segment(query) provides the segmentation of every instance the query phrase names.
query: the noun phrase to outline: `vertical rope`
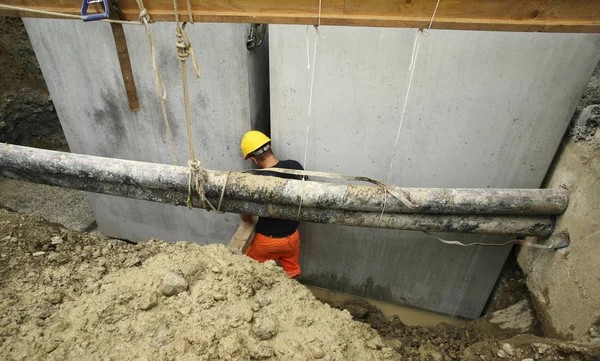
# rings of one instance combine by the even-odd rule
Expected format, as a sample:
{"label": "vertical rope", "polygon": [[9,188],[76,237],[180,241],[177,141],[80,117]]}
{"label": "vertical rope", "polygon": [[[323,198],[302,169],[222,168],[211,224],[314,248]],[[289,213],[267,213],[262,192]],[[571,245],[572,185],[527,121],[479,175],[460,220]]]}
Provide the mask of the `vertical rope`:
{"label": "vertical rope", "polygon": [[186,61],[180,61],[181,67],[181,76],[183,88],[184,106],[186,123],[186,127],[188,139],[188,152],[190,160],[196,160],[196,159],[193,141],[193,132],[191,118],[191,107],[189,97],[189,84],[187,74],[187,65]]}
{"label": "vertical rope", "polygon": [[431,28],[432,25],[436,14],[440,3],[440,0],[437,1],[437,2],[433,13],[429,24],[428,29],[432,29]]}
{"label": "vertical rope", "polygon": [[180,20],[179,16],[177,0],[173,0],[174,12],[175,20],[177,28],[178,27],[180,27]]}
{"label": "vertical rope", "polygon": [[[305,192],[305,175],[303,175],[302,178],[302,191],[301,195],[298,209],[297,214],[297,219],[299,219],[300,214],[302,205],[303,203],[303,199]],[[307,159],[308,141],[309,137],[308,139],[310,124],[307,124],[305,136],[305,145],[304,158],[303,163],[305,168],[306,166]]]}
{"label": "vertical rope", "polygon": [[[176,40],[177,56],[180,61],[181,67],[181,76],[183,89],[185,116],[186,127],[188,139],[188,147],[189,159],[188,163],[190,170],[188,180],[188,193],[187,204],[189,209],[191,209],[192,182],[194,182],[195,188],[205,209],[209,210],[211,209],[220,212],[218,208],[217,210],[206,197],[204,190],[205,178],[205,172],[195,154],[194,147],[192,123],[191,106],[189,95],[189,87],[187,69],[187,58],[191,55],[197,78],[200,76],[199,70],[191,44],[185,31],[186,23],[181,24],[178,11],[177,0],[173,0],[174,9],[176,24]],[[191,13],[191,9],[189,6],[187,10]]]}
{"label": "vertical rope", "polygon": [[189,20],[190,23],[193,24],[194,24],[194,20],[191,5],[190,0],[186,0],[186,4],[188,12]]}
{"label": "vertical rope", "polygon": [[307,25],[306,28],[306,46],[307,64],[307,69],[310,69],[310,59],[309,40],[309,25]]}
{"label": "vertical rope", "polygon": [[166,87],[164,83],[164,80],[159,70],[157,65],[153,41],[150,30],[148,25],[151,21],[150,17],[143,3],[143,0],[135,0],[140,10],[139,19],[144,24],[152,61],[152,66],[155,76],[155,84],[157,95],[161,105],[161,109],[168,139],[171,152],[172,161],[174,165],[177,165],[177,159],[174,147],[173,138],[166,111],[165,101],[167,94]]}
{"label": "vertical rope", "polygon": [[318,28],[321,24],[321,20],[322,6],[322,0],[319,0],[318,15],[318,21],[317,26]]}
{"label": "vertical rope", "polygon": [[[309,101],[307,115],[307,125],[305,135],[304,161],[303,166],[307,167],[307,160],[308,142],[310,131],[310,125],[309,121],[312,115],[312,108],[314,89],[314,83],[316,63],[316,57],[318,38],[324,39],[320,33],[319,28],[321,22],[322,4],[322,0],[319,0],[317,25],[315,27],[315,36],[314,40],[312,65],[309,95]],[[299,219],[305,190],[305,182],[306,178],[303,174],[302,179],[303,186],[296,218]],[[307,58],[307,68],[310,68],[309,41],[308,32],[308,27],[307,25],[306,34]]]}
{"label": "vertical rope", "polygon": [[318,38],[317,34],[315,32],[315,38],[313,50],[313,57],[312,62],[313,64],[311,73],[310,90],[309,97],[308,114],[308,118],[312,117],[311,116],[312,106],[313,93],[314,85],[314,81],[316,65],[316,54],[317,50]]}
{"label": "vertical rope", "polygon": [[[418,29],[415,33],[415,35],[409,68],[410,73],[401,115],[398,127],[397,134],[387,175],[385,185],[389,186],[391,175],[401,136],[401,131],[404,120],[406,114],[407,106],[409,98],[418,56],[420,44],[420,33],[424,36],[423,29]],[[381,222],[381,218],[384,214],[387,202],[387,195],[388,191],[384,187],[384,204],[379,219]],[[438,0],[429,23],[428,29],[430,29],[433,23],[440,1]]]}

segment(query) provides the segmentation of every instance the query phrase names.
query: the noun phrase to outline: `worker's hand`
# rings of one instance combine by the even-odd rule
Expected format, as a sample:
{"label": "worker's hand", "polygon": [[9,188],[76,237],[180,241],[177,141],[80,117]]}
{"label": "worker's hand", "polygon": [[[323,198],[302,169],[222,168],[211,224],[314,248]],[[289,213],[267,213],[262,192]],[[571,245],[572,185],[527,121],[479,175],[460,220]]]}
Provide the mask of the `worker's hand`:
{"label": "worker's hand", "polygon": [[240,214],[240,217],[243,222],[251,222],[252,218],[252,216],[248,214]]}

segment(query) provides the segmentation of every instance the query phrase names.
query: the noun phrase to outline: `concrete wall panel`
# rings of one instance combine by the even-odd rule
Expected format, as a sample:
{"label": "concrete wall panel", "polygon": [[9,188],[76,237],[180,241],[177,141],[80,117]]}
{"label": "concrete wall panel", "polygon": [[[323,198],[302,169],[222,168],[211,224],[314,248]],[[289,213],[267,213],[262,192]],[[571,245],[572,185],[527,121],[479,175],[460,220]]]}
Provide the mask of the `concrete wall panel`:
{"label": "concrete wall panel", "polygon": [[[75,21],[36,19],[24,19],[25,23],[72,152],[160,163],[172,163],[159,103],[155,91],[154,77],[144,27],[125,25],[125,30],[141,107],[137,112],[129,111],[110,25],[105,23],[86,23]],[[255,64],[265,64],[266,52],[250,52],[244,47],[249,25],[241,24],[195,24],[187,27],[188,35],[194,47],[202,73],[200,80],[195,78],[190,63],[189,74],[196,155],[206,168],[242,170],[245,166],[239,150],[239,141],[244,132],[260,122],[260,113],[264,117],[266,99],[260,83],[253,82],[251,92],[249,75]],[[200,210],[189,211],[185,208],[101,195],[88,194],[100,231],[106,235],[134,240],[146,240],[151,237],[172,240],[186,239],[198,242],[227,242],[233,234],[239,222],[236,215],[216,215]],[[179,165],[187,165],[188,155],[180,70],[174,42],[175,27],[174,23],[154,23],[151,27],[156,49],[157,61],[167,87],[167,108]]]}
{"label": "concrete wall panel", "polygon": [[[540,186],[570,118],[599,57],[600,36],[593,34],[550,34],[450,31],[429,31],[430,35],[422,38],[410,97],[391,179],[394,184],[412,187],[496,187],[535,188]],[[306,125],[310,124],[306,169],[370,176],[380,180],[386,179],[406,90],[415,30],[403,29],[321,27],[325,40],[318,45],[314,86],[313,117],[308,119],[310,71],[307,67],[305,27],[277,25],[270,28],[271,107],[274,148],[281,158],[304,159]],[[477,317],[482,310],[509,251],[508,247],[464,248],[445,245],[422,233],[364,229],[336,226],[305,224],[303,228],[302,263],[306,282],[336,290],[465,317]],[[505,240],[501,237],[443,235],[451,240],[492,242]],[[313,30],[309,29],[312,53]]]}

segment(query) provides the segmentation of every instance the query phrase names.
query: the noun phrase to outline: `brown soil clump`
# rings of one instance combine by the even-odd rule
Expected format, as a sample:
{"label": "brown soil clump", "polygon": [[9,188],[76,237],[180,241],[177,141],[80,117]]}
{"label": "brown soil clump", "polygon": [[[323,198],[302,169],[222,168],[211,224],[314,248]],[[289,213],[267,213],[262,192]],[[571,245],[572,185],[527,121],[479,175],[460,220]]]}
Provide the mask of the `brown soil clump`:
{"label": "brown soil clump", "polygon": [[319,359],[328,360],[374,360],[399,359],[398,354],[384,344],[380,336],[366,324],[354,321],[348,312],[333,309],[317,300],[308,289],[290,278],[272,262],[260,264],[250,258],[234,255],[222,245],[203,246],[182,242],[176,244],[154,241],[134,246],[117,240],[108,240],[68,230],[46,222],[37,215],[24,215],[0,210],[0,322],[0,360],[251,360],[264,359],[295,360]]}

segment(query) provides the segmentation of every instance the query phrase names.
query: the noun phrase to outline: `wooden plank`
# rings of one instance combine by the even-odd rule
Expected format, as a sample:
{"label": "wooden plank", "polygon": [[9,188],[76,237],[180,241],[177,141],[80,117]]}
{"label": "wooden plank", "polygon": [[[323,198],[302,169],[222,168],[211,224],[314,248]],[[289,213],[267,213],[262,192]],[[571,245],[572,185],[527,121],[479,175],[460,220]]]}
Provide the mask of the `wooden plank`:
{"label": "wooden plank", "polygon": [[251,222],[242,222],[238,228],[236,232],[228,244],[227,248],[236,254],[243,255],[254,237],[256,224],[259,217],[253,216]]}
{"label": "wooden plank", "polygon": [[[600,1],[590,0],[441,0],[432,28],[447,29],[541,32],[600,32]],[[378,27],[410,27],[414,28],[427,27],[436,4],[437,0],[322,0],[321,25],[373,26]],[[224,22],[298,24],[317,24],[318,0],[191,0],[194,19],[201,22]],[[63,0],[59,2],[47,0],[0,0],[5,4],[73,14],[78,14],[81,4],[79,0]],[[145,0],[145,5],[153,21],[174,21],[173,4],[168,0]],[[137,21],[139,11],[135,0],[120,0],[124,20]],[[0,15],[40,17],[40,14],[28,14],[18,11],[0,10]],[[179,0],[181,18],[187,20],[185,1]]]}
{"label": "wooden plank", "polygon": [[[130,59],[127,42],[122,24],[111,23],[111,27],[118,57],[123,80],[128,100],[130,110],[135,111],[139,110],[139,102]],[[111,19],[123,20],[123,15],[120,10],[118,2],[112,2],[113,6],[111,10]]]}

